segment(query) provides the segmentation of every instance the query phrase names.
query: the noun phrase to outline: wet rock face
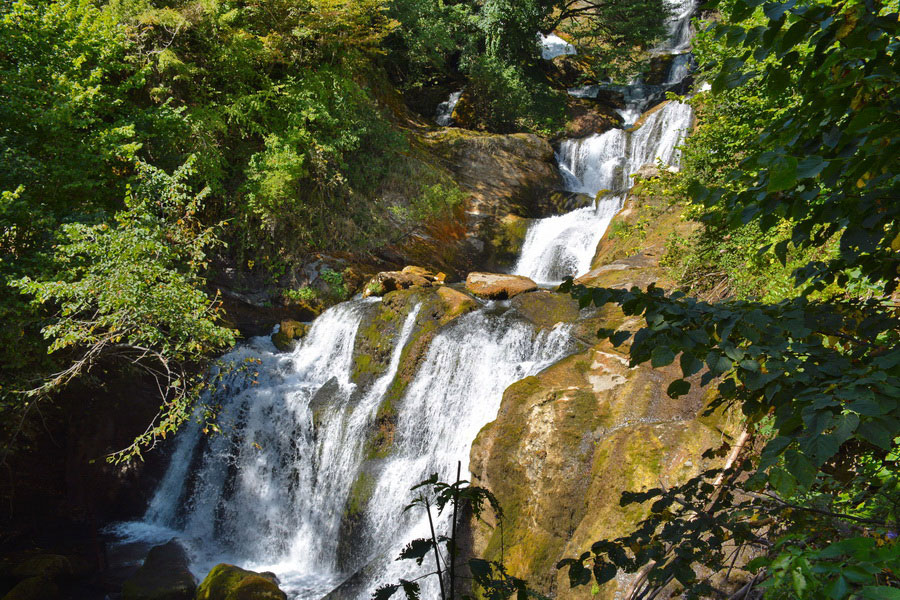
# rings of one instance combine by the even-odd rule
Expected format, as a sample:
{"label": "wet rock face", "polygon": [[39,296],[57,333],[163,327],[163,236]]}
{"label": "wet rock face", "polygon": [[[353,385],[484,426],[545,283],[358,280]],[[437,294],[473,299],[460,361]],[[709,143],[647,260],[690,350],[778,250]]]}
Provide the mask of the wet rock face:
{"label": "wet rock face", "polygon": [[[698,417],[704,403],[703,392],[695,387],[691,394],[672,401],[665,393],[667,384],[677,376],[673,369],[629,368],[627,356],[604,342],[554,365],[537,376],[516,383],[506,390],[497,419],[482,430],[473,445],[470,467],[475,483],[489,488],[497,497],[505,513],[504,534],[506,564],[512,574],[526,579],[541,592],[559,598],[614,598],[615,583],[602,589],[600,596],[592,596],[589,587],[569,589],[566,573],[556,572],[555,563],[562,558],[581,555],[594,541],[628,533],[643,514],[640,506],[619,507],[620,493],[655,487],[660,480],[671,486],[697,474],[705,465],[698,458],[703,451],[721,444],[723,423]],[[475,553],[489,559],[500,559],[500,531],[476,523]]]}
{"label": "wet rock face", "polygon": [[499,300],[511,298],[520,294],[536,290],[538,285],[529,278],[524,276],[477,272],[472,272],[466,277],[466,290],[485,298]]}
{"label": "wet rock face", "polygon": [[165,544],[151,548],[143,564],[131,579],[125,582],[122,591],[122,600],[193,600],[197,585],[196,580],[188,568],[189,561],[183,548],[173,540]]}
{"label": "wet rock face", "polygon": [[622,126],[622,117],[612,108],[606,104],[592,100],[570,97],[567,104],[568,120],[565,132],[565,138],[580,138],[595,134],[603,133],[614,127]]}
{"label": "wet rock face", "polygon": [[543,203],[547,195],[559,186],[560,180],[552,146],[545,140],[532,134],[492,135],[457,129],[435,131],[422,139],[432,151],[444,160],[457,181],[471,196],[468,206],[469,216],[498,219],[510,214],[531,218],[548,216],[552,210]]}

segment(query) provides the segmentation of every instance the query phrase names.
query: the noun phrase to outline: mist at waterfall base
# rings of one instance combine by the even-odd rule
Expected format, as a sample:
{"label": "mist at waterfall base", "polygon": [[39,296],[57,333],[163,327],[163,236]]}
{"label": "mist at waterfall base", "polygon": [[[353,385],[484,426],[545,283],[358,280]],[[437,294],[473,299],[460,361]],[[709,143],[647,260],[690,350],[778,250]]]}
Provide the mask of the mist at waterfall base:
{"label": "mist at waterfall base", "polygon": [[[446,481],[453,479],[457,462],[462,461],[465,479],[471,445],[480,429],[495,418],[506,387],[546,368],[578,349],[567,324],[540,331],[503,302],[491,302],[439,329],[408,386],[396,403],[396,429],[389,456],[372,460],[365,445],[400,368],[404,351],[421,325],[420,306],[410,306],[392,343],[386,370],[368,386],[353,380],[353,352],[361,325],[378,309],[379,298],[350,300],[331,308],[316,319],[305,339],[290,353],[277,352],[268,337],[254,338],[223,357],[215,395],[220,433],[207,436],[194,421],[178,434],[168,469],[141,521],[117,524],[111,529],[119,540],[158,543],[177,537],[190,553],[194,574],[201,578],[218,562],[229,562],[255,571],[274,571],[291,599],[319,600],[338,588],[341,598],[368,599],[378,585],[419,576],[426,567],[395,559],[409,540],[429,535],[425,514],[402,510],[412,499],[411,487],[435,472]],[[647,164],[678,165],[678,149],[693,116],[688,105],[672,102],[644,117],[642,125],[633,131],[618,129],[580,139],[563,140],[556,155],[566,190],[598,197],[593,205],[537,221],[529,229],[514,272],[548,284],[589,270],[596,247],[631,186],[630,174]],[[367,499],[354,509],[360,518],[349,537],[345,529],[346,513],[362,473],[367,484]],[[542,40],[549,54],[570,54],[575,49],[553,35]],[[422,579],[422,598],[439,597],[435,578]],[[684,18],[670,27],[674,38],[686,31]],[[637,87],[627,111],[646,101]],[[440,532],[449,530],[447,513],[435,525]],[[452,114],[452,97],[439,116]]]}

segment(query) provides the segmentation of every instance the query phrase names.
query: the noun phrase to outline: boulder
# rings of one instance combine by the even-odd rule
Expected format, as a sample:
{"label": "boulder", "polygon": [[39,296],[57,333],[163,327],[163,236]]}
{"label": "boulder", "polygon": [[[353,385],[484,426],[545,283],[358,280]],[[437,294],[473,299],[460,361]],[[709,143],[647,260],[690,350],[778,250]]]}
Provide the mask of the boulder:
{"label": "boulder", "polygon": [[11,570],[11,574],[15,579],[20,580],[42,577],[53,579],[75,575],[76,567],[68,557],[55,554],[40,554],[29,556],[14,566]]}
{"label": "boulder", "polygon": [[188,568],[189,560],[183,548],[173,539],[169,543],[151,548],[143,564],[131,579],[126,581],[122,590],[122,600],[193,600],[197,585],[196,580]]}
{"label": "boulder", "polygon": [[366,285],[363,292],[363,297],[376,296],[382,296],[386,293],[400,289],[407,289],[414,286],[425,287],[431,287],[434,279],[428,279],[427,277],[413,273],[408,273],[401,271],[386,271],[379,273],[372,278]]}
{"label": "boulder", "polygon": [[431,132],[420,139],[449,169],[460,187],[471,195],[466,207],[466,217],[476,222],[483,219],[499,219],[508,214],[531,218],[547,216],[554,213],[545,203],[546,197],[558,187],[561,180],[556,162],[553,148],[548,141],[536,135],[522,133],[505,135],[480,133],[452,128]]}
{"label": "boulder", "polygon": [[230,564],[222,563],[213,568],[197,589],[196,600],[286,600],[286,594],[278,588],[276,575],[268,572],[260,573],[246,570]]}
{"label": "boulder", "polygon": [[293,350],[297,340],[302,339],[309,331],[311,325],[288,319],[281,322],[279,327],[279,331],[273,334],[271,337],[273,344],[281,351],[289,351]]}
{"label": "boulder", "polygon": [[536,290],[538,286],[534,281],[524,276],[479,272],[471,272],[466,279],[466,289],[476,295],[491,299],[507,299],[523,293]]}
{"label": "boulder", "polygon": [[53,580],[47,577],[32,577],[22,580],[5,595],[3,596],[3,600],[58,600],[62,598],[59,587]]}
{"label": "boulder", "polygon": [[622,124],[622,117],[611,107],[595,101],[577,98],[569,97],[567,104],[567,120],[565,136],[569,138],[578,138],[605,132]]}
{"label": "boulder", "polygon": [[442,322],[448,322],[461,315],[476,309],[478,305],[477,301],[465,294],[449,287],[441,287],[437,289],[437,294],[446,309],[441,319]]}
{"label": "boulder", "polygon": [[543,290],[517,295],[511,302],[511,306],[529,320],[539,327],[550,328],[561,322],[570,323],[575,322],[579,317],[579,310],[578,303],[570,294],[555,293]]}
{"label": "boulder", "polygon": [[422,277],[432,282],[439,283],[443,283],[446,279],[446,274],[441,272],[435,273],[423,267],[410,265],[405,267],[401,271],[401,273],[407,275],[412,275]]}

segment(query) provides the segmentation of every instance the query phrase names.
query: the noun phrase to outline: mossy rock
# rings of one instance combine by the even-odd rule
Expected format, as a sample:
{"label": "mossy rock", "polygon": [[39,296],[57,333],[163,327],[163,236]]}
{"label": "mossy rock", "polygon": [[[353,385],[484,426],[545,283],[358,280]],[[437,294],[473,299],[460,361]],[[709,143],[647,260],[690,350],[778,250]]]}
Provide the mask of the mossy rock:
{"label": "mossy rock", "polygon": [[32,577],[22,580],[10,590],[7,594],[3,596],[3,600],[59,600],[62,598],[59,586],[51,578],[40,576],[38,577]]}
{"label": "mossy rock", "polygon": [[293,320],[283,320],[280,324],[279,331],[272,335],[271,339],[274,345],[280,350],[286,352],[292,351],[296,345],[298,339],[302,339],[308,332],[311,326],[307,323],[303,323]]}
{"label": "mossy rock", "polygon": [[86,568],[82,561],[58,554],[37,554],[25,557],[11,568],[10,572],[14,579],[21,580],[39,577],[45,577],[51,579],[56,579],[73,576],[79,574],[85,574]]}
{"label": "mossy rock", "polygon": [[192,600],[197,587],[196,580],[188,567],[189,561],[183,548],[173,540],[165,544],[151,548],[143,564],[131,579],[126,581],[122,590],[122,600]]}
{"label": "mossy rock", "polygon": [[531,322],[542,328],[551,328],[558,323],[571,323],[576,321],[580,315],[577,301],[571,295],[550,292],[545,290],[534,291],[513,297],[510,305]]}
{"label": "mossy rock", "polygon": [[197,589],[196,600],[286,600],[286,594],[279,589],[274,575],[270,573],[258,573],[225,563],[220,563],[213,568]]}
{"label": "mossy rock", "polygon": [[519,216],[510,214],[504,217],[493,227],[489,237],[489,242],[491,250],[491,263],[496,267],[508,267],[514,264],[519,255],[527,234],[528,229],[532,221]]}
{"label": "mossy rock", "polygon": [[225,600],[287,600],[287,595],[271,580],[261,575],[253,574],[241,579],[234,588],[226,596]]}
{"label": "mossy rock", "polygon": [[440,318],[441,324],[446,324],[458,317],[474,310],[478,307],[478,303],[471,297],[457,290],[447,287],[442,287],[437,289],[437,295],[442,303],[445,310],[444,314]]}

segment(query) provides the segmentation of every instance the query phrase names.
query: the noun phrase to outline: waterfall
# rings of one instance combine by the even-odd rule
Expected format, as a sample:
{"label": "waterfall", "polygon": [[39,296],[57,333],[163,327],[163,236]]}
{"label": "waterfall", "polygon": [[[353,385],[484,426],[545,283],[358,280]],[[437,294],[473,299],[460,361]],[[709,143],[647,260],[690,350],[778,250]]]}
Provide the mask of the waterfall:
{"label": "waterfall", "polygon": [[[667,40],[653,51],[659,54],[674,54],[664,85],[647,85],[639,79],[628,85],[589,85],[568,90],[569,94],[581,98],[596,98],[603,89],[622,94],[626,106],[618,111],[627,125],[581,139],[568,139],[560,142],[556,157],[565,190],[594,197],[594,206],[577,209],[569,213],[537,220],[529,228],[518,260],[512,272],[545,284],[558,283],[567,276],[577,276],[589,270],[596,249],[613,217],[621,209],[632,182],[631,176],[645,165],[678,166],[680,159],[678,146],[685,137],[693,119],[692,107],[684,103],[670,102],[649,112],[647,108],[662,98],[665,91],[681,83],[689,74],[692,58],[688,50],[691,37],[691,18],[697,6],[697,0],[672,0],[672,15],[667,23]],[[546,52],[553,46],[542,38]]]}
{"label": "waterfall", "polygon": [[[187,548],[195,574],[201,578],[217,562],[231,562],[256,571],[274,570],[291,600],[318,600],[332,593],[341,598],[367,599],[378,585],[419,576],[423,570],[412,562],[394,560],[408,540],[429,535],[425,514],[402,510],[412,499],[410,487],[436,472],[444,481],[454,478],[457,461],[467,465],[471,445],[480,429],[496,417],[504,390],[512,383],[539,372],[577,350],[568,324],[542,331],[510,309],[508,303],[490,303],[437,329],[416,366],[408,363],[408,350],[420,347],[417,333],[436,324],[424,301],[410,306],[385,342],[384,370],[372,380],[354,380],[354,351],[361,326],[382,314],[378,298],[352,300],[332,307],[316,319],[305,339],[291,353],[278,353],[268,338],[254,338],[225,356],[212,372],[204,406],[215,414],[218,433],[209,436],[201,418],[185,426],[176,439],[169,466],[141,521],[119,524],[113,529],[120,539],[160,543],[177,536]],[[621,88],[634,121],[643,113],[636,127],[561,142],[556,155],[566,190],[595,197],[594,205],[537,221],[528,230],[515,271],[547,284],[587,271],[607,225],[621,208],[631,183],[630,175],[646,164],[678,165],[678,146],[692,120],[691,107],[673,101],[644,114],[644,109],[657,92],[638,82]],[[694,0],[681,0],[679,16],[670,20],[668,51],[680,51],[690,39],[689,19]],[[544,58],[576,53],[574,47],[554,35],[540,37]],[[391,443],[375,454],[368,445],[382,425],[382,410],[391,416]],[[674,84],[687,74],[691,57],[685,53],[674,58],[667,79]],[[459,91],[438,108],[437,122],[448,125]],[[422,598],[437,597],[435,579],[424,579]],[[448,513],[435,523],[439,531],[448,531]]]}
{"label": "waterfall", "polygon": [[548,60],[564,55],[573,55],[578,53],[574,46],[558,36],[552,33],[548,35],[538,34],[539,42],[541,46],[541,55],[543,59]]}
{"label": "waterfall", "polygon": [[[495,417],[504,389],[513,382],[536,373],[575,350],[567,325],[540,332],[503,304],[492,304],[462,317],[438,331],[409,387],[397,402],[396,433],[391,452],[385,459],[367,461],[365,444],[378,411],[398,373],[404,351],[414,333],[422,305],[415,305],[405,316],[384,373],[363,390],[351,381],[354,342],[361,324],[379,299],[347,301],[328,310],[316,320],[304,341],[290,354],[277,353],[266,338],[257,338],[223,358],[224,367],[212,375],[218,392],[208,403],[220,402],[218,422],[222,434],[206,436],[195,422],[180,432],[170,465],[141,523],[120,524],[114,531],[124,539],[160,542],[177,535],[188,548],[196,574],[201,577],[217,562],[232,562],[251,569],[276,571],[283,587],[294,599],[319,599],[356,570],[376,563],[375,578],[366,581],[358,598],[367,598],[377,583],[414,574],[416,566],[393,561],[410,536],[422,535],[424,515],[404,512],[411,486],[435,472],[451,479],[457,460],[465,464],[476,432]],[[371,498],[361,508],[362,522],[356,543],[366,549],[349,565],[340,559],[341,526],[354,483],[364,470],[372,489]]]}
{"label": "waterfall", "polygon": [[436,110],[435,121],[438,125],[444,127],[453,125],[453,120],[452,115],[463,93],[463,90],[451,93],[451,94],[447,100],[439,104]]}
{"label": "waterfall", "polygon": [[689,104],[670,102],[646,117],[644,122],[633,131],[614,129],[582,139],[570,139],[562,142],[557,153],[557,160],[566,190],[598,197],[597,204],[560,215],[538,220],[528,230],[519,259],[513,271],[542,283],[557,283],[567,276],[577,276],[589,270],[596,249],[614,215],[620,210],[632,181],[630,176],[643,166],[661,161],[665,165],[677,165],[680,159],[678,147],[690,126],[693,114]]}

